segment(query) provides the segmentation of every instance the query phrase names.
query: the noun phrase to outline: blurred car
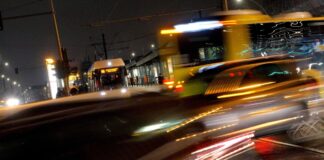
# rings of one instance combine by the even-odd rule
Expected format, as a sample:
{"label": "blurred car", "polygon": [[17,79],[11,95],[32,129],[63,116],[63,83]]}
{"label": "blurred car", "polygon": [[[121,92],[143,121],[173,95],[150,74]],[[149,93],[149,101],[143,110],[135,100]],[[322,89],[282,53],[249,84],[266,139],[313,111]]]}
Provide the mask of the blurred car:
{"label": "blurred car", "polygon": [[[294,122],[304,118],[303,112],[307,107],[306,102],[309,97],[315,97],[316,80],[309,77],[301,77],[293,71],[295,60],[264,60],[254,63],[236,64],[219,72],[216,67],[203,68],[183,85],[183,92],[179,93],[162,92],[158,89],[148,88],[133,88],[99,92],[79,95],[75,96],[0,109],[0,159],[9,159],[31,158],[36,159],[177,159],[197,144],[206,144],[211,140],[224,139],[224,137],[236,137],[243,134],[250,133],[247,139],[238,142],[239,147],[233,144],[238,140],[228,140],[232,144],[224,153],[230,154],[237,149],[250,144],[249,139],[259,135],[263,135],[285,130]],[[186,94],[193,89],[197,94]]]}

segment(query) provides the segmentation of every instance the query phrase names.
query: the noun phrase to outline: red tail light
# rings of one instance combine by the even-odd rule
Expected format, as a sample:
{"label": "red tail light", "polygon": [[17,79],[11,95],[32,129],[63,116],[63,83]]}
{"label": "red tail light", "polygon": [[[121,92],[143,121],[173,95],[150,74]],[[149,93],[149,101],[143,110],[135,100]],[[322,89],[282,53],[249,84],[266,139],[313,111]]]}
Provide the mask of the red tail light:
{"label": "red tail light", "polygon": [[175,92],[182,92],[184,90],[183,85],[179,84],[180,85],[176,85],[175,88]]}
{"label": "red tail light", "polygon": [[235,77],[235,73],[229,73],[230,78],[231,77]]}
{"label": "red tail light", "polygon": [[163,80],[163,84],[168,85],[173,85],[174,83],[174,81],[172,80]]}

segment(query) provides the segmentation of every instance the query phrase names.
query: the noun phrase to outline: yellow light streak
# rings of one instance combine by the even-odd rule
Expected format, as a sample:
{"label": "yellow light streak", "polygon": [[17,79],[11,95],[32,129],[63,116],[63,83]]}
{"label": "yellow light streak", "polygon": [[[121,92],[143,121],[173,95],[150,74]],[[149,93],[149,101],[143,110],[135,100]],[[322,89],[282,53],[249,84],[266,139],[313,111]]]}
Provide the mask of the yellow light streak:
{"label": "yellow light streak", "polygon": [[255,84],[251,85],[238,88],[235,90],[243,90],[255,88],[267,85],[275,83],[276,82],[265,82],[267,83],[263,83]]}
{"label": "yellow light streak", "polygon": [[160,32],[162,35],[169,34],[174,34],[181,33],[181,32],[175,29],[168,29],[164,30],[160,30],[162,31]]}
{"label": "yellow light streak", "polygon": [[224,107],[218,107],[218,108],[205,112],[202,113],[197,115],[197,116],[192,117],[186,120],[178,125],[172,127],[165,132],[170,132],[175,130],[186,125],[191,123],[197,120],[207,116],[214,113],[218,112],[219,110],[223,108]]}
{"label": "yellow light streak", "polygon": [[243,99],[244,100],[250,100],[254,99],[263,98],[269,96],[269,94],[263,94],[265,95],[260,95],[248,97]]}
{"label": "yellow light streak", "polygon": [[222,126],[217,128],[212,129],[202,132],[194,134],[192,134],[188,136],[183,137],[175,140],[178,141],[176,142],[181,141],[188,139],[193,138],[197,136],[199,136],[205,134],[206,134],[217,131],[231,127],[238,125],[235,123],[236,124],[231,124]]}
{"label": "yellow light streak", "polygon": [[233,97],[246,95],[255,93],[255,91],[246,91],[248,92],[244,92],[229,94],[223,95],[216,97],[220,99],[224,98],[228,98]]}

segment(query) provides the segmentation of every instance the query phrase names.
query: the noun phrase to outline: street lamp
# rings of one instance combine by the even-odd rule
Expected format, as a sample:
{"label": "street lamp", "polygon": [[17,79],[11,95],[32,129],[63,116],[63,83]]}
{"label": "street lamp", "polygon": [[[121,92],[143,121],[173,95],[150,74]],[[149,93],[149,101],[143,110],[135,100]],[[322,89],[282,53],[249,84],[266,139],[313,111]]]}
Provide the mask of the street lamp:
{"label": "street lamp", "polygon": [[3,73],[1,76],[2,79],[6,77],[5,76]]}
{"label": "street lamp", "polygon": [[4,64],[6,67],[10,65],[8,64],[10,63],[6,62]]}
{"label": "street lamp", "polygon": [[14,80],[13,85],[17,85],[17,82],[15,81]]}
{"label": "street lamp", "polygon": [[136,55],[134,51],[132,54],[131,52],[131,56],[134,57],[136,57],[134,56]]}
{"label": "street lamp", "polygon": [[151,48],[154,49],[155,48],[155,44],[151,44]]}
{"label": "street lamp", "polygon": [[236,0],[236,2],[240,3],[241,2],[243,1],[241,0]]}
{"label": "street lamp", "polygon": [[47,62],[45,63],[52,64],[54,63],[54,59],[50,58],[48,58],[44,60]]}
{"label": "street lamp", "polygon": [[7,81],[10,81],[10,78],[7,78]]}

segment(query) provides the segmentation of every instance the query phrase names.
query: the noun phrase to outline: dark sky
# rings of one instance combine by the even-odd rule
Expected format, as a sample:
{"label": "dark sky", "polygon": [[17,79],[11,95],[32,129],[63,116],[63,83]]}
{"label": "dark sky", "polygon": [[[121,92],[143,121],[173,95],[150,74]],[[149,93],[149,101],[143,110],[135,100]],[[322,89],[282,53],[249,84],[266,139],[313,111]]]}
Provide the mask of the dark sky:
{"label": "dark sky", "polygon": [[[108,21],[133,17],[166,13],[171,13],[206,8],[216,8],[212,10],[203,11],[203,15],[221,9],[221,0],[54,0],[55,3],[63,47],[67,48],[69,57],[75,63],[79,62],[87,56],[93,58],[95,50],[90,44],[100,42],[102,33],[106,33],[107,42],[114,45],[108,45],[109,53],[109,58],[122,57],[127,59],[133,51],[138,55],[142,54],[150,50],[150,43],[155,43],[155,36],[161,28],[185,20],[197,17],[198,13],[177,14],[172,16],[157,17],[150,19],[124,22],[120,23],[107,24],[103,27],[88,28],[87,25],[102,21]],[[42,16],[4,21],[4,31],[0,31],[0,56],[5,60],[10,62],[10,72],[13,78],[20,80],[24,86],[46,84],[46,71],[44,65],[44,61],[45,57],[57,57],[57,51],[52,19],[50,15],[44,15]],[[0,8],[3,17],[22,15],[50,11],[49,0],[0,0]],[[257,7],[255,5],[244,2],[239,8]],[[18,76],[12,74],[14,67],[18,67],[20,72]],[[137,39],[126,43],[117,43],[117,42],[130,40]],[[117,48],[130,48],[125,50],[113,50]],[[100,52],[103,48],[96,48]],[[233,8],[238,6],[231,5]],[[139,39],[137,37],[145,37]],[[279,2],[279,0],[273,0]]]}
{"label": "dark sky", "polygon": [[[121,44],[108,46],[109,49],[122,48],[129,47],[129,50],[124,50],[118,51],[114,50],[109,52],[109,57],[121,57],[128,58],[131,52],[134,51],[138,54],[142,54],[143,50],[148,51],[151,43],[154,43],[154,33],[158,33],[158,29],[181,19],[189,19],[198,15],[197,13],[156,18],[146,21],[132,21],[128,22],[111,24],[98,28],[90,28],[85,25],[104,20],[122,19],[126,18],[178,11],[214,7],[218,7],[221,5],[215,0],[55,0],[56,9],[63,46],[67,48],[69,57],[76,62],[81,60],[89,54],[93,58],[94,48],[90,46],[91,43],[100,42],[101,33],[105,33],[107,38],[107,43],[129,40],[146,35],[145,38]],[[44,61],[45,57],[56,57],[57,54],[55,36],[53,28],[51,16],[47,15],[25,18],[24,19],[8,20],[4,21],[4,31],[0,31],[0,54],[2,58],[10,62],[10,72],[15,79],[19,79],[23,85],[37,85],[46,83],[46,72],[44,66]],[[49,11],[49,0],[0,0],[0,8],[3,17],[8,17]],[[19,67],[20,74],[16,76],[11,73],[14,67]],[[102,49],[98,48],[99,52]]]}

